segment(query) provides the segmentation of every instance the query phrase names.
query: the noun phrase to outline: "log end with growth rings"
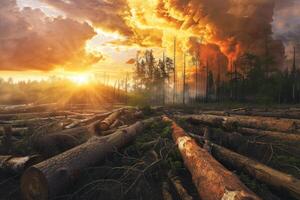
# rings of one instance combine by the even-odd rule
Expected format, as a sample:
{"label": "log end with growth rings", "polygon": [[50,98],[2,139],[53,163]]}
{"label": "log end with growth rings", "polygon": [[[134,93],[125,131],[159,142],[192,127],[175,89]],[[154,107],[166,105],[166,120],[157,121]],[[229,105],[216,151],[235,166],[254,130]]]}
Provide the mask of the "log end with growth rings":
{"label": "log end with growth rings", "polygon": [[25,200],[47,200],[49,191],[48,190],[48,184],[46,179],[43,173],[38,169],[34,167],[31,167],[25,172],[21,179],[21,192],[24,199]]}

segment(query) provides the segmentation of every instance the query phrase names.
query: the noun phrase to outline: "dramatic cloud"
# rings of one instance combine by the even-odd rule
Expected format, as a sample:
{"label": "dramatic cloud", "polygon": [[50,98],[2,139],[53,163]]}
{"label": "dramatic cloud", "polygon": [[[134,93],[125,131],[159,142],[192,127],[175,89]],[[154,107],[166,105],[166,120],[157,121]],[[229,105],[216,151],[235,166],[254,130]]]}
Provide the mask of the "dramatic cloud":
{"label": "dramatic cloud", "polygon": [[272,23],[276,0],[172,0],[91,0],[87,1],[83,0],[42,0],[63,11],[68,16],[78,19],[90,21],[93,25],[108,31],[117,32],[125,36],[125,39],[112,42],[115,44],[148,46],[165,47],[171,54],[174,38],[177,37],[178,51],[188,51],[195,56],[199,43],[217,45],[222,54],[226,56],[228,60],[233,60],[247,51],[259,55],[265,55],[266,48],[273,49],[272,53],[278,63],[282,63],[283,53],[283,44],[279,41],[272,38]]}
{"label": "dramatic cloud", "polygon": [[86,23],[80,23],[68,18],[52,18],[46,17],[44,13],[38,9],[25,8],[21,10],[17,7],[15,0],[0,1],[0,70],[41,70],[46,71],[51,70],[57,67],[64,67],[73,70],[80,70],[93,63],[97,62],[102,56],[86,53],[85,48],[85,43],[95,35],[94,29]]}
{"label": "dramatic cloud", "polygon": [[[25,9],[20,11],[15,8],[15,2],[11,0],[1,2],[1,29],[5,28],[6,32],[0,33],[1,39],[9,44],[1,44],[3,51],[11,52],[5,48],[18,49],[13,52],[19,53],[17,57],[34,64],[34,68],[45,66],[43,62],[57,64],[64,58],[71,60],[78,55],[85,56],[84,43],[95,34],[87,22],[95,28],[99,28],[107,32],[115,32],[124,37],[109,43],[116,45],[138,45],[142,47],[161,47],[166,49],[169,55],[173,52],[174,37],[177,38],[177,53],[187,52],[192,56],[196,56],[200,49],[202,49],[200,57],[203,57],[205,51],[209,52],[214,51],[211,55],[219,57],[224,60],[221,65],[229,65],[229,60],[234,60],[246,52],[262,56],[267,52],[274,57],[278,66],[282,63],[284,56],[284,47],[281,41],[296,40],[299,36],[299,26],[290,25],[286,22],[295,23],[298,13],[298,0],[202,0],[76,0],[40,0],[63,13],[67,18],[59,18],[51,19],[46,17],[39,10]],[[34,59],[40,58],[39,62],[32,60],[27,60],[17,51],[22,51],[21,45],[28,45],[32,42],[28,52],[33,52],[37,54]],[[57,53],[46,54],[49,50]],[[34,49],[42,49],[36,53]],[[10,40],[3,39],[11,36]],[[277,37],[273,37],[273,30]],[[15,53],[9,56],[15,57]],[[180,65],[181,59],[177,59]],[[296,19],[291,21],[291,17]],[[207,52],[207,57],[211,57]]]}

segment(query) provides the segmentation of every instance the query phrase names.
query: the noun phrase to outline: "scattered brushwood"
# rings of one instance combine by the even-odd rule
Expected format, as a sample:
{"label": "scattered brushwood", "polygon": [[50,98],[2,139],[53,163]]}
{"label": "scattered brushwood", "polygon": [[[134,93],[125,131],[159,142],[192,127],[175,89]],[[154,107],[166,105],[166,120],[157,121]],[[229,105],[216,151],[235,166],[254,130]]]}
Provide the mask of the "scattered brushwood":
{"label": "scattered brushwood", "polygon": [[122,147],[130,142],[146,127],[154,121],[154,118],[139,122],[138,122],[124,130],[118,131],[111,135],[106,137],[92,137],[85,143],[74,148],[31,167],[23,174],[21,181],[21,189],[24,199],[46,199],[53,197],[61,192],[75,179],[78,172],[86,167],[92,166],[103,159],[107,154],[112,153],[114,149]]}
{"label": "scattered brushwood", "polygon": [[17,174],[23,173],[22,172],[29,167],[42,161],[42,157],[38,155],[36,155],[20,157],[10,155],[6,155],[6,156],[1,155],[0,158],[0,171],[5,172]]}
{"label": "scattered brushwood", "polygon": [[298,128],[300,124],[299,120],[278,119],[272,118],[258,117],[254,117],[238,116],[240,117],[231,116],[227,117],[223,116],[207,115],[201,114],[203,115],[177,115],[175,116],[176,118],[188,120],[194,123],[206,124],[207,125],[221,127],[230,130],[234,130],[238,127],[244,127],[257,129],[274,131],[285,132],[292,132],[296,133],[300,131]]}
{"label": "scattered brushwood", "polygon": [[199,195],[202,199],[210,200],[231,198],[232,199],[260,199],[241,182],[237,177],[237,176],[227,170],[219,163],[205,150],[199,147],[195,141],[185,133],[183,129],[178,126],[175,122],[164,116],[164,121],[171,122],[173,131],[172,135],[174,141],[177,145],[186,166],[192,174],[193,181],[198,191]]}

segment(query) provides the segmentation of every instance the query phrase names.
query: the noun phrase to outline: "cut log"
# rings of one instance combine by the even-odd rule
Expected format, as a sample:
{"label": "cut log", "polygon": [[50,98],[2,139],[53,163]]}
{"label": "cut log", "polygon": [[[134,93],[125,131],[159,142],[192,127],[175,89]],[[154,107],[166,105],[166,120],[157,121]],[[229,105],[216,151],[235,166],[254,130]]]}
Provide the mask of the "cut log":
{"label": "cut log", "polygon": [[34,135],[32,139],[33,147],[36,151],[44,157],[47,158],[56,155],[74,147],[78,145],[87,141],[87,140],[93,136],[98,135],[96,128],[100,121],[97,121],[83,127],[76,127],[76,128],[61,130],[63,131],[54,132],[44,135]]}
{"label": "cut log", "polygon": [[118,111],[114,112],[111,114],[106,118],[102,121],[100,123],[100,129],[103,131],[105,131],[109,129],[109,128],[117,118],[118,118],[122,111]]}
{"label": "cut log", "polygon": [[300,130],[298,128],[300,124],[299,120],[278,119],[263,117],[258,117],[236,116],[230,116],[230,117],[210,115],[190,115],[178,116],[178,115],[175,117],[185,119],[195,123],[200,123],[212,126],[215,126],[225,128],[230,130],[235,129],[238,127],[244,127],[257,129],[274,131],[285,132],[299,132]]}
{"label": "cut log", "polygon": [[233,200],[250,200],[248,199],[256,200],[260,199],[241,182],[236,175],[232,173],[226,169],[219,163],[205,150],[199,147],[195,141],[185,133],[185,131],[181,128],[174,122],[168,118],[164,117],[164,121],[168,122],[172,122],[172,135],[173,139],[177,146],[184,161],[185,165],[190,172],[199,195],[203,199],[207,200],[226,199],[230,197]]}
{"label": "cut log", "polygon": [[111,152],[127,144],[133,140],[137,134],[141,133],[143,129],[154,121],[156,119],[152,118],[141,122],[138,122],[131,126],[123,130],[118,131],[111,135],[106,137],[92,137],[85,143],[47,160],[31,167],[25,171],[21,179],[21,191],[24,199],[29,200],[35,200],[37,199],[42,200],[51,198],[63,191],[77,176],[76,175],[84,168],[95,165]]}
{"label": "cut log", "polygon": [[[12,130],[11,135],[14,136],[23,136],[27,131],[28,133],[28,128],[26,127],[23,127],[19,128],[12,128]],[[4,127],[2,130],[0,126],[0,135],[4,135]]]}
{"label": "cut log", "polygon": [[169,179],[176,191],[181,200],[193,200],[193,198],[191,197],[183,186],[179,178],[171,175],[168,175],[168,177]]}
{"label": "cut log", "polygon": [[169,185],[167,182],[163,182],[162,184],[162,188],[161,191],[162,189],[162,194],[163,200],[173,200],[170,190]]}
{"label": "cut log", "polygon": [[88,125],[96,121],[101,120],[102,120],[114,112],[118,111],[119,110],[121,109],[119,109],[115,111],[103,113],[97,114],[91,117],[85,119],[79,120],[70,124],[65,127],[65,129],[70,129],[76,127],[80,125]]}
{"label": "cut log", "polygon": [[35,141],[33,143],[33,148],[40,154],[45,158],[48,158],[63,152],[76,146],[80,144],[80,141],[75,138],[74,136],[60,133],[61,134],[48,134],[41,137]]}
{"label": "cut log", "polygon": [[77,113],[69,111],[55,111],[53,112],[46,112],[28,113],[22,113],[4,114],[0,114],[0,120],[12,120],[23,119],[40,118],[52,117],[59,116],[66,116],[64,117],[71,116],[87,116],[91,114],[85,114]]}
{"label": "cut log", "polygon": [[19,157],[8,155],[6,156],[0,156],[0,170],[5,172],[16,173],[21,173],[26,169],[29,167],[42,161],[42,157],[38,155],[28,156],[23,157]]}
{"label": "cut log", "polygon": [[212,151],[214,156],[223,163],[224,163],[234,168],[244,171],[250,175],[258,180],[276,188],[281,191],[284,190],[288,192],[292,196],[297,199],[300,199],[300,180],[295,178],[291,175],[275,170],[265,165],[246,157],[231,151],[225,148],[218,145],[212,143]]}
{"label": "cut log", "polygon": [[5,106],[2,110],[1,108],[0,113],[5,114],[17,113],[34,112],[41,112],[46,111],[52,109],[53,111],[53,108],[57,107],[57,104],[53,103],[51,104],[42,104],[38,105],[30,104],[19,105],[9,106]]}
{"label": "cut log", "polygon": [[231,116],[229,115],[236,116],[240,115],[243,116],[249,116],[266,117],[270,117],[280,119],[278,118],[287,119],[300,119],[300,115],[299,112],[290,112],[292,111],[285,112],[287,111],[281,112],[275,111],[271,112],[259,111],[251,111],[245,110],[247,111],[200,111],[201,114],[207,114],[223,116]]}
{"label": "cut log", "polygon": [[258,136],[263,137],[271,138],[279,140],[286,142],[292,142],[292,143],[296,142],[300,142],[300,135],[296,134],[287,134],[282,132],[268,131],[260,130],[256,129],[246,128],[240,127],[242,128],[237,128],[237,132],[241,133],[242,134],[253,136],[254,135]]}
{"label": "cut log", "polygon": [[[260,161],[260,162],[267,163],[272,159],[273,153],[273,148],[275,148],[270,143],[255,141],[254,139],[250,139],[236,132],[228,132],[224,131],[221,129],[217,129],[211,128],[210,131],[210,137],[209,139],[215,143],[223,146],[229,148],[234,151],[250,157]],[[257,138],[258,141],[261,138]],[[296,152],[299,151],[295,150]]]}

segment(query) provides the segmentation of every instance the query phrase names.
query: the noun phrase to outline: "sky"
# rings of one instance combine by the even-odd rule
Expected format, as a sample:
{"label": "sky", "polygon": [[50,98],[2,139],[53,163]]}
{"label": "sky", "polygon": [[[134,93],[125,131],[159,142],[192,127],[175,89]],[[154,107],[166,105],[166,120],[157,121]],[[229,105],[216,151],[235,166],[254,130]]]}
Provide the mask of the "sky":
{"label": "sky", "polygon": [[300,24],[300,0],[168,0],[6,0],[0,2],[0,77],[6,78],[11,77],[16,80],[33,79],[45,79],[50,76],[70,76],[74,74],[87,73],[102,75],[106,73],[113,78],[122,77],[133,70],[133,65],[126,62],[131,59],[136,57],[138,51],[152,48],[157,56],[161,56],[165,50],[168,56],[173,57],[174,39],[176,37],[176,54],[178,58],[178,65],[181,66],[183,52],[187,53],[190,57],[195,56],[201,48],[200,58],[206,59],[210,56],[222,56],[225,65],[247,51],[260,55],[264,53],[266,38],[274,56],[280,64],[284,63],[283,59],[291,60],[293,46],[299,46]]}

